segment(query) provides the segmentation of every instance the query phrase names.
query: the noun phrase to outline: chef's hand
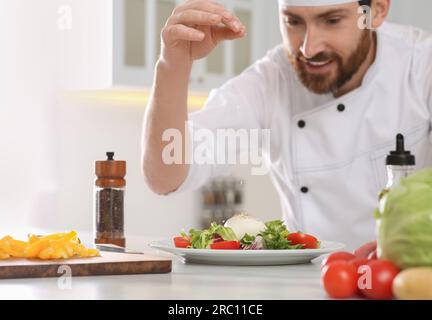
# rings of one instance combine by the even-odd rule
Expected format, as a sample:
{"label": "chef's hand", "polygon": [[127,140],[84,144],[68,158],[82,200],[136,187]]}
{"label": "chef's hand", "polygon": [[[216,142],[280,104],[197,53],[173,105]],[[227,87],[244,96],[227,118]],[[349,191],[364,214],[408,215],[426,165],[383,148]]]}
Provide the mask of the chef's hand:
{"label": "chef's hand", "polygon": [[358,258],[368,258],[375,254],[376,257],[377,242],[375,241],[374,241],[366,244],[355,250],[354,255]]}
{"label": "chef's hand", "polygon": [[215,47],[223,40],[231,40],[241,38],[245,35],[246,29],[237,17],[223,7],[223,5],[213,1],[205,0],[189,0],[176,7],[172,14],[167,21],[162,31],[162,45],[161,58],[167,62],[175,64],[187,63],[191,63],[195,60],[203,58],[210,54]]}

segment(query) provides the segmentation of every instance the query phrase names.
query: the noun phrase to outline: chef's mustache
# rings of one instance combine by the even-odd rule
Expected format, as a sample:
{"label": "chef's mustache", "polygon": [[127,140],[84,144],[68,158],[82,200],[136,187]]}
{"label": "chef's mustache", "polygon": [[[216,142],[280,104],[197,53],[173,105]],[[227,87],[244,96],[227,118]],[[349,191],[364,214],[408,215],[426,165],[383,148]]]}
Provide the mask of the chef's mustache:
{"label": "chef's mustache", "polygon": [[297,60],[305,63],[310,62],[314,63],[318,63],[327,61],[331,60],[335,60],[339,59],[339,56],[337,54],[331,53],[322,52],[318,54],[311,58],[306,58],[300,51],[297,56]]}

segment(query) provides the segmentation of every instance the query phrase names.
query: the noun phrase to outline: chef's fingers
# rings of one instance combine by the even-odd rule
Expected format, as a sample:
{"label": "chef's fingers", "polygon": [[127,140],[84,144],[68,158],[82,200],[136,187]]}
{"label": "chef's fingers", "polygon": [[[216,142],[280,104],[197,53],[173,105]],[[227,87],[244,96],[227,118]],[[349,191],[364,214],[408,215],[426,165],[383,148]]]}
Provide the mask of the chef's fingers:
{"label": "chef's fingers", "polygon": [[221,4],[206,0],[196,0],[194,1],[188,1],[182,5],[180,5],[174,9],[172,16],[168,21],[167,24],[172,24],[171,18],[185,11],[192,10],[196,10],[222,16],[222,23],[223,23],[237,33],[243,26],[243,25],[238,17],[237,17],[229,11]]}
{"label": "chef's fingers", "polygon": [[175,25],[169,26],[164,29],[162,33],[162,36],[165,40],[166,41],[170,42],[179,40],[194,41],[201,41],[204,39],[205,35],[204,33],[198,30],[181,24],[179,24]]}
{"label": "chef's fingers", "polygon": [[354,255],[358,258],[368,258],[369,255],[377,249],[377,242],[375,241],[371,242],[370,242],[362,246],[356,250],[355,249]]}
{"label": "chef's fingers", "polygon": [[246,29],[247,28],[243,27],[237,32],[235,32],[230,29],[223,27],[219,28],[215,28],[213,32],[213,37],[216,44],[217,44],[224,40],[232,40],[241,38],[245,36],[246,34]]}

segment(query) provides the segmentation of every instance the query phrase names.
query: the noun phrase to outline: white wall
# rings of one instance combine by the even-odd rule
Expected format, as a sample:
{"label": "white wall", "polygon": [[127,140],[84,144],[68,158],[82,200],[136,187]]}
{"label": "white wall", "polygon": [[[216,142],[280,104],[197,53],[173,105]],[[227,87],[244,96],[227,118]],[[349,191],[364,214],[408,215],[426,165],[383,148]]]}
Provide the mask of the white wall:
{"label": "white wall", "polygon": [[56,69],[58,77],[58,83],[63,89],[76,90],[87,89],[85,90],[108,88],[112,86],[113,37],[113,0],[49,0],[56,2],[57,25],[58,57],[60,61],[59,65]]}
{"label": "white wall", "polygon": [[431,17],[432,9],[432,1],[428,0],[392,0],[391,8],[388,20],[394,22],[411,25],[422,28],[428,31],[432,32],[432,21]]}
{"label": "white wall", "polygon": [[64,124],[58,122],[58,108],[56,96],[59,89],[84,88],[98,88],[110,86],[112,79],[112,0],[46,0],[42,1],[24,0],[0,1],[0,37],[2,47],[0,51],[0,111],[0,175],[2,179],[0,186],[0,197],[1,234],[8,234],[8,225],[18,226],[33,223],[43,226],[59,219],[58,198],[60,187],[58,178],[60,166],[57,146],[62,143],[58,141],[58,130]]}
{"label": "white wall", "polygon": [[272,47],[282,43],[279,20],[279,7],[277,1],[272,1],[268,3],[269,9],[270,20],[269,22],[271,25],[271,31],[269,37],[269,47]]}
{"label": "white wall", "polygon": [[53,2],[46,1],[42,4],[38,2],[23,0],[1,1],[0,6],[0,37],[1,41],[0,60],[0,111],[0,175],[2,182],[0,186],[0,214],[2,222],[0,226],[2,234],[7,232],[6,224],[24,224],[29,216],[35,213],[35,209],[39,202],[39,196],[55,189],[55,160],[51,157],[53,149],[51,118],[53,106],[55,57],[51,54],[56,51],[56,43],[50,40],[54,37],[55,30],[50,25],[55,25],[56,17]]}

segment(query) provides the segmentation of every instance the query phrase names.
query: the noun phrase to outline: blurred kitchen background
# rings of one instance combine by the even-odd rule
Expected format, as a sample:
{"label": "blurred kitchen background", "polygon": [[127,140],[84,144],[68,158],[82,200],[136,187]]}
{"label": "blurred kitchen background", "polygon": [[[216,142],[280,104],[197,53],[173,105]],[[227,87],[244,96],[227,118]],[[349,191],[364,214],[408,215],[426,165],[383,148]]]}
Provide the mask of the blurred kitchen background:
{"label": "blurred kitchen background", "polygon": [[[126,235],[140,235],[168,237],[190,227],[200,227],[214,218],[221,220],[237,211],[244,211],[265,220],[281,218],[279,200],[268,176],[250,176],[250,168],[242,166],[230,178],[210,182],[206,187],[195,192],[166,197],[153,195],[145,185],[140,170],[141,123],[153,77],[153,67],[160,50],[160,30],[179,0],[16,0],[0,2],[0,34],[3,47],[0,54],[1,115],[0,120],[0,173],[1,177],[0,194],[1,235],[8,233],[9,226],[29,225],[38,228],[91,230],[93,225],[93,201],[94,161],[105,159],[105,151],[116,151],[116,159],[127,161],[125,216]],[[280,42],[277,5],[277,0],[226,0],[221,2],[238,15],[248,29],[248,36],[240,41],[223,43],[209,58],[196,63],[191,79],[189,105],[191,111],[199,109],[204,103],[209,91],[237,74]],[[432,2],[428,0],[393,0],[390,21],[412,24],[432,31],[432,21],[428,15],[432,10]]]}

